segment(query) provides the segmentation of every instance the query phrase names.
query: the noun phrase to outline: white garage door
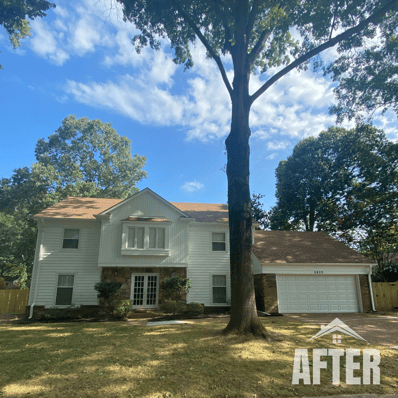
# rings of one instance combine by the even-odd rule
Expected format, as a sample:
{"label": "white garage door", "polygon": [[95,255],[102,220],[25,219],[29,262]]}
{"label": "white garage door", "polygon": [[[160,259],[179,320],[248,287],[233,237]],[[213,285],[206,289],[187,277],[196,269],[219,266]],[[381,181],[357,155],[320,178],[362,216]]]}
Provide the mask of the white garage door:
{"label": "white garage door", "polygon": [[338,312],[359,312],[359,307],[355,276],[353,275],[342,276],[328,275],[277,275],[277,281],[278,303],[280,313],[315,313]]}

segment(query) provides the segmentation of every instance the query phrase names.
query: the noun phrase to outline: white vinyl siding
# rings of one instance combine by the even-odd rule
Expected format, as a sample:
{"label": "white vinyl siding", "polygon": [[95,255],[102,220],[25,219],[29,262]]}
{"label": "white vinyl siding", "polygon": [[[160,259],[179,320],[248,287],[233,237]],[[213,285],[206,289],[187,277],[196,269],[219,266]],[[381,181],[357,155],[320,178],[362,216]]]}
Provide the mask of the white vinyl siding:
{"label": "white vinyl siding", "polygon": [[[58,275],[74,275],[73,296],[73,304],[80,305],[98,305],[97,293],[94,288],[95,283],[100,282],[101,278],[101,269],[98,265],[98,259],[100,235],[100,222],[96,220],[88,221],[46,220],[44,225],[42,250],[40,258],[36,257],[32,280],[32,290],[36,284],[38,264],[40,264],[40,272],[36,299],[31,293],[29,304],[32,304],[34,299],[35,305],[39,306],[43,305],[49,307],[54,306],[56,301],[58,281]],[[67,250],[62,248],[62,244],[65,229],[79,229],[79,250]]]}
{"label": "white vinyl siding", "polygon": [[[196,302],[204,304],[206,306],[225,306],[225,303],[213,303],[212,275],[225,275],[226,279],[227,303],[230,299],[230,272],[229,243],[229,238],[226,225],[215,226],[203,224],[195,223],[189,227],[189,266],[187,270],[187,277],[191,279],[191,287],[187,297],[187,302]],[[226,251],[211,251],[212,233],[222,233],[225,237]]]}
{"label": "white vinyl siding", "polygon": [[277,283],[278,301],[279,313],[316,313],[339,312],[360,312],[356,280],[354,275],[277,275],[276,279]]}

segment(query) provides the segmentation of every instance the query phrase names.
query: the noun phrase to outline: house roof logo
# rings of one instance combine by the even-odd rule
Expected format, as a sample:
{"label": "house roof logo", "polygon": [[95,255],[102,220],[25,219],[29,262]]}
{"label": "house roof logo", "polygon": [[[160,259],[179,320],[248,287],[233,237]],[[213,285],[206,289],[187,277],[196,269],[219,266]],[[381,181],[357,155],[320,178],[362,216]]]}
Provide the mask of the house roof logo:
{"label": "house roof logo", "polygon": [[[354,338],[361,340],[367,343],[367,341],[343,322],[337,318],[331,322],[327,325],[321,325],[321,330],[308,340],[308,341],[319,338],[331,333],[342,333]],[[341,335],[339,336],[333,335],[333,340],[336,344],[336,342],[341,342]],[[339,338],[339,340],[335,339]]]}

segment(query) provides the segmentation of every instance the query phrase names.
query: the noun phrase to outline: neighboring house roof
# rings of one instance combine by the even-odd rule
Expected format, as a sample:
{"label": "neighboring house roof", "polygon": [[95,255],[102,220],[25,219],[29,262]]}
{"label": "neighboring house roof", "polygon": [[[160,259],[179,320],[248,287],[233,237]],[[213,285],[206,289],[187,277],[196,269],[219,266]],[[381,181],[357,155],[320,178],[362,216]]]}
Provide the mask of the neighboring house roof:
{"label": "neighboring house roof", "polygon": [[[95,219],[95,216],[115,206],[123,201],[122,199],[90,198],[74,197],[69,197],[35,215],[34,218],[65,218],[88,219]],[[181,203],[171,202],[169,203],[189,216],[200,222],[219,222],[224,223],[228,222],[228,209],[227,205],[219,204],[189,203]],[[163,219],[161,221],[168,221]]]}
{"label": "neighboring house roof", "polygon": [[335,239],[324,232],[273,231],[255,231],[255,244],[252,248],[254,254],[262,265],[275,263],[286,264],[310,264],[314,263],[331,264],[356,264],[373,264],[372,260],[358,253],[341,242]]}

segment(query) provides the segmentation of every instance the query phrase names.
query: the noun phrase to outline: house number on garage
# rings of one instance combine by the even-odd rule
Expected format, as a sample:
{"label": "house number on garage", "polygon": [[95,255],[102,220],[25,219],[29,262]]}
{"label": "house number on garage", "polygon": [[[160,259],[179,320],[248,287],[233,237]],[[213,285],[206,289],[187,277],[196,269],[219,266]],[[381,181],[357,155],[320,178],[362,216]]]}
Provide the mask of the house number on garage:
{"label": "house number on garage", "polygon": [[325,272],[321,271],[314,271],[314,274],[322,274]]}

